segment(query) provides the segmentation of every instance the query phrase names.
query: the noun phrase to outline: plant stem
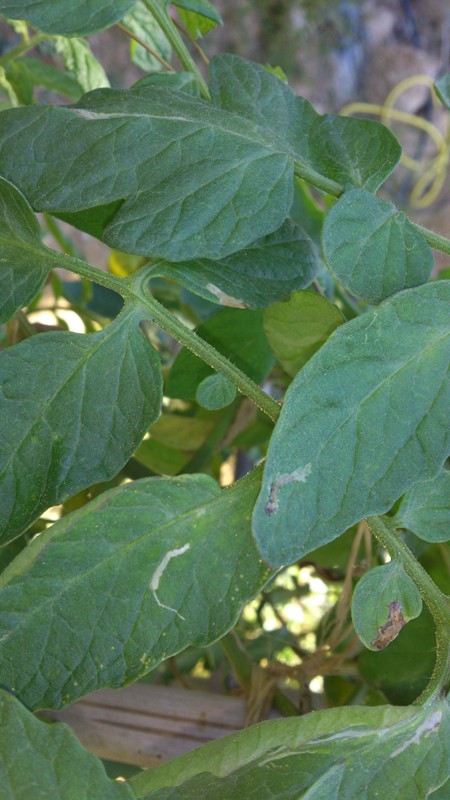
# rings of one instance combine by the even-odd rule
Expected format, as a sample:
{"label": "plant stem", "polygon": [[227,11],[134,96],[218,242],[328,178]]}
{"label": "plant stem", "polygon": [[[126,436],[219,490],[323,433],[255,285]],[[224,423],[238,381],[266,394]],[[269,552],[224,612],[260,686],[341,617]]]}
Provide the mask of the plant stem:
{"label": "plant stem", "polygon": [[47,34],[39,33],[27,40],[23,40],[20,44],[10,50],[0,57],[0,67],[4,67],[4,66],[27,52],[35,47],[42,42],[52,37]]}
{"label": "plant stem", "polygon": [[412,226],[424,236],[431,247],[435,249],[450,255],[450,240],[444,236],[436,233],[418,224],[411,222]]}
{"label": "plant stem", "polygon": [[64,254],[77,258],[79,258],[79,254],[77,250],[70,239],[63,233],[54,217],[46,212],[43,213],[45,224],[49,233],[52,235]]}
{"label": "plant stem", "polygon": [[[138,295],[140,300],[150,312],[153,319],[159,326],[215,370],[223,373],[233,382],[240,392],[250,399],[268,416],[274,421],[278,419],[281,409],[280,404],[266,393],[243,372],[212,346],[203,340],[194,332],[189,329],[178,319],[174,316],[148,292],[141,283],[141,290]],[[142,283],[149,281],[147,276]]]}
{"label": "plant stem", "polygon": [[158,0],[141,0],[154,17],[160,27],[173,48],[180,62],[186,71],[190,71],[195,75],[200,91],[202,97],[207,100],[211,100],[209,89],[202,75],[185,44],[178,31],[172,22],[166,10],[162,8]]}
{"label": "plant stem", "polygon": [[190,330],[151,295],[147,288],[149,277],[148,270],[141,269],[137,274],[125,279],[114,276],[71,256],[54,252],[48,249],[48,258],[58,267],[67,269],[116,292],[126,300],[132,298],[139,301],[145,307],[153,321],[215,370],[226,374],[242,394],[246,395],[266,414],[274,421],[278,419],[281,409],[280,404],[266,393],[243,372],[212,346],[203,340],[194,332]]}
{"label": "plant stem", "polygon": [[406,571],[415,582],[425,603],[433,616],[436,628],[436,661],[433,673],[427,686],[415,703],[422,704],[440,693],[449,679],[450,625],[450,605],[449,598],[440,591],[431,578],[415,558],[407,546],[389,526],[385,517],[372,517],[367,519],[367,524],[371,532],[388,551],[392,558],[398,559]]}
{"label": "plant stem", "polygon": [[123,31],[127,36],[135,41],[142,47],[166,69],[170,71],[174,71],[174,67],[153,49],[140,37],[126,27],[126,26],[119,22],[120,23],[116,23],[116,27]]}
{"label": "plant stem", "polygon": [[329,179],[307,166],[296,161],[294,165],[294,175],[321,190],[335,197],[339,197],[344,191],[344,187],[333,180]]}
{"label": "plant stem", "polygon": [[175,26],[180,32],[183,35],[188,39],[191,44],[196,50],[206,66],[210,65],[209,64],[209,60],[203,50],[198,43],[194,38],[177,20],[173,19],[172,21]]}

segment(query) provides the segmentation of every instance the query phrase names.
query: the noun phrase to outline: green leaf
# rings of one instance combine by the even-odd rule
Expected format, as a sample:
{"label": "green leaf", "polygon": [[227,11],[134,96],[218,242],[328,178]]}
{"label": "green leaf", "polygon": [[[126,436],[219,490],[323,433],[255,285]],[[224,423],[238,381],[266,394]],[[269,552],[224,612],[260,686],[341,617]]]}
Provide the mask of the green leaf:
{"label": "green leaf", "polygon": [[[261,311],[240,310],[227,308],[217,313],[198,328],[197,332],[199,336],[213,346],[243,371],[254,381],[259,383],[265,378],[273,363],[273,357],[263,330],[263,316]],[[195,400],[198,384],[215,371],[187,349],[183,349],[177,356],[171,368],[165,389],[168,396],[188,400]]]}
{"label": "green leaf", "polygon": [[60,34],[68,36],[80,36],[87,35],[111,26],[123,18],[134,4],[135,0],[117,0],[113,3],[103,0],[76,0],[50,0],[46,2],[39,0],[0,0],[0,13],[13,19],[25,19],[33,26],[49,33]]}
{"label": "green leaf", "polygon": [[223,25],[222,20],[219,14],[213,5],[207,0],[174,0],[173,5],[177,6],[180,20],[191,35],[195,38],[201,38],[218,25]]}
{"label": "green leaf", "polygon": [[450,535],[450,515],[449,510],[450,488],[450,472],[444,469],[436,476],[430,480],[417,483],[403,497],[394,519],[395,527],[408,529],[427,542],[444,542],[448,540]]}
{"label": "green leaf", "polygon": [[254,526],[260,550],[269,563],[276,565],[291,563],[315,548],[334,539],[365,516],[383,513],[390,509],[395,501],[420,479],[430,478],[441,469],[449,450],[450,434],[446,423],[450,389],[446,380],[450,340],[449,323],[450,282],[440,281],[399,293],[376,309],[341,326],[295,377],[287,392],[282,411],[270,443],[262,490],[255,509]]}
{"label": "green leaf", "polygon": [[133,453],[148,428],[159,417],[162,395],[162,383],[159,356],[148,343],[139,329],[139,323],[145,313],[140,308],[126,307],[116,320],[102,332],[88,335],[61,332],[40,334],[0,353],[0,409],[1,431],[0,466],[0,531],[5,542],[22,532],[46,509],[94,483],[108,480],[117,474]]}
{"label": "green leaf", "polygon": [[358,663],[359,670],[365,681],[377,691],[382,691],[389,702],[396,705],[405,705],[415,701],[427,685],[435,663],[435,649],[436,645],[433,620],[425,605],[420,616],[408,623],[401,635],[384,650],[376,651],[366,649],[361,653]]}
{"label": "green leaf", "polygon": [[217,639],[233,626],[242,607],[262,588],[270,574],[258,555],[251,533],[250,518],[260,481],[260,470],[224,491],[207,475],[141,480],[104,493],[80,510],[63,518],[30,544],[2,575],[0,586],[0,684],[11,687],[31,709],[61,707],[100,687],[120,687],[149,672],[165,659],[192,644],[200,647]]}
{"label": "green leaf", "polygon": [[172,5],[174,5],[178,8],[184,9],[212,21],[217,25],[223,25],[220,15],[212,3],[207,0],[172,0]]}
{"label": "green leaf", "polygon": [[328,114],[321,117],[306,99],[297,96],[280,80],[261,66],[234,55],[215,56],[210,63],[210,88],[213,101],[222,108],[239,113],[276,135],[279,140],[287,143],[290,152],[295,160],[312,171],[346,186],[358,186],[373,191],[390,175],[400,158],[401,148],[393,134],[385,127],[376,122]]}
{"label": "green leaf", "polygon": [[28,711],[9,693],[0,689],[0,724],[2,744],[0,760],[0,782],[3,800],[50,800],[121,800],[133,800],[135,796],[129,785],[109,780],[100,759],[84,750],[75,735],[66,724],[49,724],[36,718]]}
{"label": "green leaf", "polygon": [[379,199],[367,191],[355,189],[344,194],[325,217],[322,240],[324,253],[329,267],[342,285],[354,295],[376,305],[397,291],[426,283],[430,276],[434,263],[433,253],[425,238],[412,224],[403,212],[399,212],[392,203]]}
{"label": "green leaf", "polygon": [[288,215],[293,193],[293,161],[271,137],[248,120],[217,108],[205,101],[177,92],[150,85],[124,92],[106,90],[89,93],[73,107],[30,107],[5,111],[0,116],[0,171],[21,189],[35,210],[49,211],[102,238],[111,246],[135,254],[155,254],[173,261],[202,257],[221,258],[243,248],[258,238],[278,229]]}
{"label": "green leaf", "polygon": [[399,561],[393,560],[387,564],[369,570],[359,581],[354,591],[352,601],[352,617],[356,632],[366,647],[371,650],[382,650],[395,640],[404,626],[412,619],[418,617],[422,609],[422,602],[420,593],[415,583],[406,572]]}
{"label": "green leaf", "polygon": [[10,183],[0,177],[0,323],[5,321],[34,298],[43,285],[54,264],[54,258],[49,259],[50,250],[42,244],[40,226],[28,203],[18,190]]}
{"label": "green leaf", "polygon": [[236,396],[236,387],[224,373],[215,373],[204,378],[198,386],[196,392],[196,401],[205,408],[211,410],[219,410],[231,404]]}
{"label": "green leaf", "polygon": [[382,705],[375,708],[357,707],[320,711],[301,717],[264,722],[206,745],[151,771],[144,771],[130,781],[138,798],[153,800],[194,800],[199,797],[220,799],[257,797],[261,800],[372,800],[382,797],[421,800],[445,782],[448,776],[449,714],[447,703],[442,701],[422,707],[395,708]]}
{"label": "green leaf", "polygon": [[190,290],[210,301],[228,306],[241,307],[260,307],[269,305],[276,300],[286,299],[293,290],[308,287],[318,271],[319,260],[314,246],[310,238],[297,226],[288,220],[275,232],[254,242],[242,250],[216,261],[206,259],[176,263],[158,262],[154,268],[154,274],[174,280]]}
{"label": "green leaf", "polygon": [[[135,34],[164,59],[169,62],[172,54],[171,47],[160,27],[149,10],[139,1],[124,18],[122,24],[130,31]],[[131,59],[135,65],[145,71],[158,71],[163,69],[161,63],[145,49],[135,41],[131,41],[130,45],[131,49]]]}
{"label": "green leaf", "polygon": [[438,96],[446,107],[450,110],[450,72],[447,72],[434,84],[436,92]]}
{"label": "green leaf", "polygon": [[35,87],[42,87],[74,100],[78,99],[83,93],[82,87],[74,78],[57,68],[38,59],[27,57],[14,60],[5,67],[5,75],[13,87],[20,102],[24,104],[32,103]]}
{"label": "green leaf", "polygon": [[96,89],[101,88],[109,87],[109,81],[105,72],[99,61],[95,58],[89,45],[84,39],[78,38],[66,38],[57,36],[51,40],[51,44],[54,48],[55,52],[62,57],[66,69],[86,92]]}
{"label": "green leaf", "polygon": [[294,376],[308,360],[325,342],[337,327],[345,321],[343,316],[337,307],[323,296],[304,291],[294,293],[288,301],[283,303],[275,303],[264,311],[264,329],[270,345],[276,357],[288,374]]}

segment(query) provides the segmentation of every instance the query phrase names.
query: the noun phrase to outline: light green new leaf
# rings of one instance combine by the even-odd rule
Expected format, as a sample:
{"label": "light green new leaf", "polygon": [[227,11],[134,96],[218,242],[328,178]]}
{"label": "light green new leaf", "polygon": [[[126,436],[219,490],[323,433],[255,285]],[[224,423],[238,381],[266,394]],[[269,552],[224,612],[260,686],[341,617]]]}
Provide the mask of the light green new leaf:
{"label": "light green new leaf", "polygon": [[352,617],[356,632],[366,647],[371,650],[382,650],[395,640],[406,623],[420,615],[422,608],[422,602],[420,592],[415,583],[406,572],[399,561],[393,560],[387,564],[369,570],[359,581],[353,594],[352,603]]}
{"label": "light green new leaf", "polygon": [[422,800],[445,782],[448,776],[448,756],[450,737],[449,711],[446,702],[442,701],[422,707],[397,708],[388,706],[339,708],[316,712],[301,717],[265,722],[226,737],[184,755],[154,770],[143,772],[130,780],[137,797],[147,800],[195,800],[199,798],[222,800],[253,798],[260,800],[373,800],[386,797],[396,800]]}
{"label": "light green new leaf", "polygon": [[162,381],[159,357],[138,328],[144,313],[140,308],[126,307],[116,320],[102,332],[88,335],[60,332],[37,335],[0,353],[0,534],[3,543],[21,533],[46,509],[94,483],[111,479],[117,474],[134,452],[148,428],[159,416],[162,398]]}
{"label": "light green new leaf", "polygon": [[49,33],[62,34],[68,36],[84,36],[106,28],[115,24],[127,13],[134,4],[136,0],[116,0],[112,3],[108,0],[48,0],[44,2],[40,0],[0,0],[0,13],[13,19],[24,19],[34,26]]}
{"label": "light green new leaf", "polygon": [[265,585],[270,573],[260,558],[251,535],[250,517],[260,482],[259,469],[229,489],[223,490],[207,475],[144,479],[103,494],[80,510],[62,519],[38,538],[9,566],[0,581],[0,683],[13,689],[30,708],[59,708],[100,687],[121,687],[154,669],[161,661],[191,645],[203,646],[217,639],[232,627],[242,607]]}
{"label": "light green new leaf", "polygon": [[[153,50],[165,60],[169,62],[172,54],[170,45],[160,27],[149,10],[141,3],[141,2],[137,2],[121,23],[130,31],[135,34],[149,46]],[[163,69],[162,65],[154,56],[135,41],[131,41],[130,44],[132,62],[145,71],[158,71]]]}
{"label": "light green new leaf", "polygon": [[342,285],[354,295],[375,305],[398,291],[426,283],[430,276],[434,263],[433,253],[425,238],[411,223],[403,212],[399,212],[392,203],[380,199],[368,192],[357,188],[344,194],[325,217],[322,238],[324,254],[329,267]]}
{"label": "light green new leaf", "polygon": [[429,542],[446,542],[450,537],[450,472],[444,469],[436,476],[430,480],[417,483],[403,497],[399,508],[394,519],[396,527],[409,529],[420,538]]}
{"label": "light green new leaf", "polygon": [[385,127],[376,122],[328,114],[321,117],[306,99],[296,96],[289,87],[263,67],[232,54],[214,57],[210,63],[210,87],[213,101],[223,108],[239,113],[275,135],[279,140],[287,143],[290,151],[296,161],[305,166],[313,173],[320,174],[343,185],[364,187],[370,191],[375,191],[394,169],[401,155],[401,148],[393,134]]}
{"label": "light green new leaf", "polygon": [[223,24],[220,15],[212,3],[207,0],[172,0],[172,4],[179,8],[192,12],[213,22],[217,25]]}
{"label": "light green new leaf", "polygon": [[436,93],[447,108],[450,110],[450,72],[445,73],[435,84]]}
{"label": "light green new leaf", "polygon": [[255,509],[254,527],[261,554],[273,565],[289,564],[319,546],[331,541],[365,516],[383,513],[390,509],[395,501],[420,479],[431,478],[440,470],[449,451],[450,435],[448,424],[449,387],[447,377],[450,342],[450,281],[440,281],[399,293],[376,309],[339,327],[297,375],[288,390],[280,417],[270,443],[262,490]]}
{"label": "light green new leaf", "polygon": [[0,323],[9,319],[13,314],[32,300],[44,284],[51,269],[55,266],[55,254],[42,244],[40,226],[28,203],[15,186],[0,177]]}
{"label": "light green new leaf", "polygon": [[204,378],[198,386],[196,392],[196,401],[205,408],[211,410],[216,410],[221,409],[231,404],[236,396],[236,387],[224,373],[215,373]]}
{"label": "light green new leaf", "polygon": [[273,138],[250,121],[181,92],[150,85],[124,92],[105,90],[87,94],[73,107],[40,106],[7,110],[0,115],[0,172],[21,189],[35,210],[50,211],[104,240],[112,247],[135,254],[155,254],[173,261],[202,257],[221,258],[243,248],[258,238],[278,229],[289,214],[293,192],[293,160]]}
{"label": "light green new leaf", "polygon": [[93,54],[91,48],[86,40],[79,38],[67,38],[58,36],[53,38],[50,43],[50,46],[54,47],[55,51],[63,60],[66,69],[73,77],[82,88],[86,92],[96,89],[109,87],[109,81],[103,67]]}
{"label": "light green new leaf", "polygon": [[[273,357],[263,329],[263,316],[261,311],[239,310],[231,308],[221,310],[200,326],[197,331],[198,335],[218,350],[255,382],[259,383],[265,378],[273,363]],[[196,395],[198,384],[215,371],[186,348],[179,352],[170,370],[165,391],[168,396],[192,401]]]}
{"label": "light green new leaf", "polygon": [[100,759],[83,749],[75,735],[67,725],[59,723],[50,725],[34,716],[16,699],[9,693],[0,689],[0,783],[2,800],[82,800],[133,800],[135,796],[129,785],[108,779]]}
{"label": "light green new leaf", "polygon": [[208,300],[225,306],[244,307],[261,307],[269,305],[275,301],[287,298],[292,291],[309,286],[317,273],[320,262],[315,248],[309,236],[296,225],[288,220],[275,232],[250,244],[246,248],[217,261],[206,259],[174,263],[160,262],[154,266],[154,274],[174,280],[190,290]]}
{"label": "light green new leaf", "polygon": [[304,291],[294,293],[287,302],[275,303],[264,311],[264,329],[270,345],[276,357],[288,374],[294,376],[308,360],[325,342],[334,330],[345,321],[343,316],[337,307],[323,296]]}

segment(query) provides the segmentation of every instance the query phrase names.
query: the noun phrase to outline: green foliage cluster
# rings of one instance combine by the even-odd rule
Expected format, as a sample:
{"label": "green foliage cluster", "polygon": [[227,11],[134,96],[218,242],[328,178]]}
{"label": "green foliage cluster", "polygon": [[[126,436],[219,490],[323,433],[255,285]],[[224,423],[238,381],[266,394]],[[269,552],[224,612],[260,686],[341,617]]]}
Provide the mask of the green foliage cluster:
{"label": "green foliage cluster", "polygon": [[[222,22],[209,0],[123,0],[113,3],[90,0],[0,0],[0,10],[16,32],[19,43],[0,57],[0,321],[3,345],[0,354],[0,740],[0,784],[5,798],[106,798],[262,798],[331,800],[444,797],[448,777],[449,714],[444,695],[448,674],[450,610],[441,588],[448,527],[449,472],[448,380],[450,280],[431,280],[434,247],[450,255],[450,240],[412,223],[401,210],[375,194],[397,166],[402,151],[393,133],[374,121],[318,114],[306,99],[296,96],[275,71],[229,54],[210,60],[207,83],[186,45]],[[243,609],[256,597],[280,609],[302,589],[279,581],[289,565],[307,563],[327,583],[342,586],[341,597],[315,630],[317,650],[341,659],[343,672],[334,674],[322,659],[327,709],[303,716],[279,687],[276,704],[293,718],[263,722],[121,784],[111,782],[98,758],[85,752],[67,727],[43,723],[32,712],[60,708],[101,687],[119,688],[148,674],[181,652],[194,659],[236,626]],[[148,74],[127,90],[112,90],[85,37],[118,23],[130,35],[132,60]],[[75,311],[87,331],[40,330],[32,315],[49,295]],[[107,272],[82,260],[58,223],[67,222],[113,248]],[[225,636],[223,650],[242,683],[268,641],[261,630],[238,656]],[[223,490],[218,481],[222,462],[237,454],[245,457],[245,475]],[[271,658],[287,647],[308,663],[308,651],[285,623],[281,647],[271,644]],[[63,251],[44,245],[37,211]],[[435,86],[441,101],[450,109],[449,75]],[[66,99],[71,105],[37,102],[44,91]],[[26,54],[45,41],[47,61]],[[351,639],[344,597],[361,644]],[[184,69],[176,73],[169,63],[174,53]],[[78,279],[69,283],[57,269],[69,270]],[[60,516],[52,523],[48,511],[59,504]],[[170,336],[186,347],[176,354]],[[244,642],[246,621],[237,626]]]}

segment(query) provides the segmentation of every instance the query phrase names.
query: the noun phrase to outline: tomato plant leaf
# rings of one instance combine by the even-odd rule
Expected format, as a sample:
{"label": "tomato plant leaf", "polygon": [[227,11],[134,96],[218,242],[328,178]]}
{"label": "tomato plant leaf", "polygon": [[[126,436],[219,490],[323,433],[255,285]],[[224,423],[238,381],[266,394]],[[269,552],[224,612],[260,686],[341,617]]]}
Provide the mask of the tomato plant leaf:
{"label": "tomato plant leaf", "polygon": [[261,589],[271,574],[260,558],[251,536],[250,515],[260,483],[259,469],[229,489],[222,491],[212,478],[205,475],[139,480],[103,494],[81,509],[62,519],[32,542],[1,576],[0,629],[0,683],[12,687],[28,708],[58,708],[100,687],[120,687],[150,671],[165,659],[192,644],[202,646],[217,639],[233,626],[242,607]]}
{"label": "tomato plant leaf", "polygon": [[109,87],[109,81],[103,67],[93,54],[91,49],[87,41],[81,38],[68,38],[57,36],[52,38],[50,45],[63,60],[66,69],[73,77],[85,92],[100,88],[104,88]]}
{"label": "tomato plant leaf", "polygon": [[365,681],[376,690],[382,692],[390,703],[397,705],[404,705],[413,703],[425,688],[432,673],[435,662],[435,655],[436,643],[432,618],[426,606],[424,606],[421,614],[415,619],[411,620],[403,630],[401,635],[382,651],[365,649],[361,654],[358,661],[358,668]]}
{"label": "tomato plant leaf", "polygon": [[430,478],[440,470],[449,451],[450,433],[446,424],[449,390],[447,375],[449,344],[450,281],[441,281],[405,291],[384,302],[381,306],[340,327],[302,369],[289,387],[281,414],[270,443],[261,493],[255,509],[254,526],[259,547],[265,559],[274,566],[291,563],[315,548],[332,540],[365,516],[387,512],[400,496],[420,479]]}
{"label": "tomato plant leaf", "polygon": [[196,401],[205,408],[211,410],[216,410],[221,409],[231,404],[236,396],[236,387],[224,373],[216,373],[203,379],[197,388],[196,393]]}
{"label": "tomato plant leaf", "polygon": [[[214,347],[248,375],[252,380],[258,383],[265,378],[273,363],[273,357],[263,329],[263,316],[260,310],[241,310],[225,307],[200,326],[197,331],[198,335]],[[177,356],[171,368],[166,386],[168,396],[192,401],[196,395],[198,384],[205,378],[213,374],[213,370],[185,347]]]}
{"label": "tomato plant leaf", "polygon": [[412,224],[403,212],[398,211],[392,203],[380,199],[361,189],[355,189],[345,193],[325,217],[322,239],[324,254],[329,267],[342,285],[354,295],[376,305],[397,291],[426,283],[430,276],[434,263],[433,253],[424,236]]}
{"label": "tomato plant leaf", "polygon": [[51,0],[51,2],[42,2],[42,0],[0,0],[0,13],[15,20],[24,19],[34,26],[49,33],[62,34],[68,36],[83,36],[102,30],[118,22],[134,5],[135,0],[117,0],[113,3],[103,0],[79,0],[75,2],[71,0]]}
{"label": "tomato plant leaf", "polygon": [[337,307],[323,296],[309,292],[295,292],[287,302],[275,303],[264,311],[264,329],[271,348],[278,360],[289,375],[294,376],[315,352],[320,348],[335,329],[345,321],[343,315]]}
{"label": "tomato plant leaf", "polygon": [[450,535],[449,522],[450,472],[444,469],[439,474],[430,480],[417,483],[404,495],[394,520],[397,527],[411,530],[415,535],[428,542],[444,542],[448,540]]}
{"label": "tomato plant leaf", "polygon": [[0,323],[8,320],[13,314],[32,300],[44,284],[51,268],[56,265],[49,260],[50,251],[41,243],[41,230],[38,222],[28,203],[21,193],[9,182],[0,177],[0,243],[1,247],[0,266]]}
{"label": "tomato plant leaf", "polygon": [[446,781],[448,775],[449,713],[447,702],[442,701],[424,706],[400,708],[381,706],[375,708],[353,707],[326,710],[296,718],[265,722],[219,740],[178,758],[152,771],[145,771],[130,780],[137,797],[147,800],[194,800],[199,797],[225,799],[257,796],[261,800],[324,800],[373,800],[384,795],[394,798],[424,798]]}
{"label": "tomato plant leaf", "polygon": [[360,186],[374,192],[390,174],[401,156],[401,149],[395,137],[388,129],[376,122],[329,114],[321,116],[306,99],[296,96],[286,84],[263,67],[235,55],[221,55],[213,58],[210,63],[210,87],[213,100],[219,106],[249,118],[287,143],[294,159],[317,173],[346,186]]}
{"label": "tomato plant leaf", "polygon": [[154,274],[174,280],[208,300],[223,305],[238,307],[260,307],[269,305],[275,301],[287,298],[292,291],[308,287],[318,272],[320,261],[311,239],[299,227],[288,220],[277,231],[252,243],[246,248],[219,260],[206,259],[174,263],[160,262],[154,266]]}
{"label": "tomato plant leaf", "polygon": [[220,15],[212,3],[207,0],[172,0],[172,4],[179,8],[192,12],[212,21],[216,24],[222,24],[222,20]]}
{"label": "tomato plant leaf", "polygon": [[34,90],[38,87],[43,87],[73,100],[78,100],[83,93],[81,85],[71,76],[59,69],[38,59],[27,57],[17,59],[6,65],[5,70],[6,77],[13,87],[17,97],[24,104],[31,104],[34,100]]}
{"label": "tomato plant leaf", "polygon": [[8,692],[0,689],[0,724],[2,744],[0,760],[0,783],[4,800],[19,800],[26,797],[35,800],[86,800],[90,798],[97,800],[133,800],[135,796],[129,785],[109,780],[100,759],[84,750],[75,735],[66,724],[50,724],[38,719]]}
{"label": "tomato plant leaf", "polygon": [[148,428],[159,416],[162,399],[162,380],[159,356],[145,339],[138,326],[145,312],[129,306],[102,332],[86,335],[62,332],[40,334],[0,353],[0,413],[1,427],[0,470],[0,528],[3,542],[22,532],[46,509],[96,482],[108,480],[117,474],[134,452]]}
{"label": "tomato plant leaf", "polygon": [[222,110],[198,98],[152,85],[126,91],[101,90],[87,94],[74,107],[37,106],[3,111],[0,117],[0,171],[21,189],[34,209],[49,211],[103,239],[111,246],[129,253],[148,255],[155,254],[173,261],[202,257],[220,258],[279,228],[289,213],[293,194],[293,161],[265,132],[246,119]]}
{"label": "tomato plant leaf", "polygon": [[352,601],[352,617],[356,632],[366,647],[371,650],[382,650],[395,640],[407,622],[419,616],[422,609],[422,602],[419,590],[414,582],[408,575],[399,561],[393,560],[387,564],[370,569],[359,581],[354,591]]}
{"label": "tomato plant leaf", "polygon": [[[170,60],[172,53],[170,45],[160,27],[151,13],[142,3],[138,2],[133,7],[129,13],[123,19],[122,24],[130,31],[135,34],[149,46],[154,51],[168,62]],[[135,65],[147,72],[164,70],[164,68],[161,63],[147,50],[135,41],[131,40],[130,45],[131,59]]]}
{"label": "tomato plant leaf", "polygon": [[220,16],[212,4],[206,0],[177,0],[172,4],[177,6],[180,20],[193,38],[201,38],[218,25],[223,24]]}

